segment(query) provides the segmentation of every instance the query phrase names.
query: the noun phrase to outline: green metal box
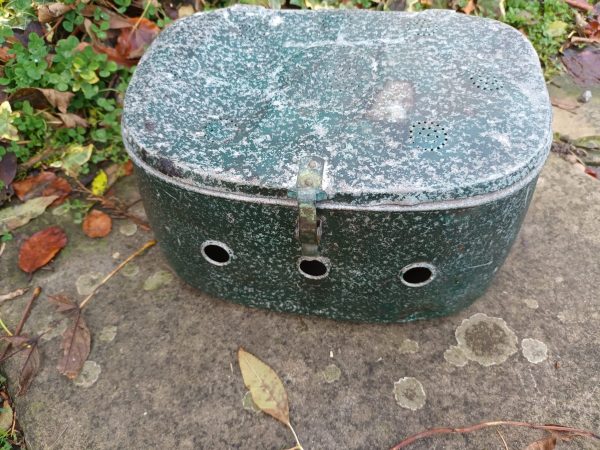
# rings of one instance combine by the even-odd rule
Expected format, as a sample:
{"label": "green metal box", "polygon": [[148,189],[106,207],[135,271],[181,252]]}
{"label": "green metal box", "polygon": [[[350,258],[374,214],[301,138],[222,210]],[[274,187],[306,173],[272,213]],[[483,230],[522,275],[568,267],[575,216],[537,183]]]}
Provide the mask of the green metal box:
{"label": "green metal box", "polygon": [[346,11],[276,11],[250,7],[234,7],[180,19],[157,38],[140,62],[127,92],[123,121],[123,139],[134,163],[149,220],[173,269],[188,283],[212,295],[249,306],[356,321],[400,322],[446,315],[463,308],[482,295],[501,266],[517,234],[551,143],[551,107],[536,53],[520,32],[496,21],[439,10],[416,13]]}

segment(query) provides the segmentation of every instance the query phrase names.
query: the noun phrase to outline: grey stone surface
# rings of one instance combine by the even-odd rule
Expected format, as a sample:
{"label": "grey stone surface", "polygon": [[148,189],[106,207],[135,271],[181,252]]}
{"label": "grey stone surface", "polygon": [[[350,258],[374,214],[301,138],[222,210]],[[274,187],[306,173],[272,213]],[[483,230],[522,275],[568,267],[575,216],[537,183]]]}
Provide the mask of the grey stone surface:
{"label": "grey stone surface", "polygon": [[[600,431],[600,301],[598,297],[600,241],[600,184],[553,155],[544,169],[527,219],[509,258],[486,295],[461,313],[442,319],[399,325],[360,325],[260,311],[212,299],[185,285],[176,277],[165,283],[152,283],[154,290],[143,290],[148,279],[169,270],[157,247],[135,261],[140,272],[118,275],[102,287],[85,312],[94,342],[85,375],[76,384],[59,375],[55,368],[60,352],[57,334],[42,343],[42,371],[25,397],[16,399],[16,410],[32,449],[230,449],[284,449],[294,445],[289,431],[271,418],[244,408],[245,389],[236,360],[236,350],[241,345],[272,366],[284,381],[290,400],[292,421],[306,449],[385,449],[409,434],[434,426],[459,426],[486,420],[507,419],[564,424]],[[63,292],[80,301],[77,280],[86,273],[109,271],[152,236],[141,230],[129,238],[114,230],[108,238],[89,240],[67,215],[58,217],[47,213],[21,229],[0,258],[0,294],[30,284],[44,287],[25,329],[31,332],[48,328],[56,316],[46,296]],[[31,282],[15,267],[18,247],[21,237],[57,222],[66,229],[70,242],[48,269],[37,272]],[[518,340],[514,353],[496,341],[504,336],[494,327],[479,327],[464,335],[481,346],[470,349],[487,355],[500,351],[507,360],[488,366],[457,356],[455,332],[464,321],[479,313],[503,320]],[[503,449],[498,433],[490,430],[466,436],[447,436],[414,444],[413,449]],[[547,345],[547,358],[535,365],[521,354],[522,339],[534,339]],[[513,449],[521,448],[542,434],[504,428],[501,432]],[[14,328],[28,295],[0,306],[1,317]],[[598,449],[584,440],[561,443],[559,449]],[[121,195],[131,199],[137,195],[132,178],[120,184]],[[340,370],[340,378],[329,384],[322,374],[333,364]],[[398,405],[416,394],[420,395],[414,411]],[[402,351],[407,339],[418,342],[415,352]],[[400,389],[414,378],[423,390]],[[118,330],[112,340],[105,339],[107,326]],[[6,368],[14,381],[16,359]]]}

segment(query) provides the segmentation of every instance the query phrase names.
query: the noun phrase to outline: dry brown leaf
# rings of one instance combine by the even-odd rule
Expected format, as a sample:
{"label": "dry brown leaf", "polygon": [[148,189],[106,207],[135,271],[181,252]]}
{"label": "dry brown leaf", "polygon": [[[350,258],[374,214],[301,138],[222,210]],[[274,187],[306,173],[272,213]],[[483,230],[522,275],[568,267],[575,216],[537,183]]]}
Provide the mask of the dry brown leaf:
{"label": "dry brown leaf", "polygon": [[474,12],[476,6],[475,4],[475,0],[469,0],[469,1],[466,6],[462,8],[463,13],[468,14],[466,15],[473,13],[473,10]]}
{"label": "dry brown leaf", "polygon": [[192,15],[196,12],[193,6],[191,5],[183,5],[178,8],[178,18],[182,18],[187,17]]}
{"label": "dry brown leaf", "polygon": [[64,295],[57,295],[55,296],[48,296],[49,300],[53,305],[57,307],[57,312],[65,314],[70,314],[73,310],[78,309],[78,305],[74,302]]}
{"label": "dry brown leaf", "polygon": [[241,348],[238,351],[238,359],[244,383],[251,393],[252,399],[257,406],[264,412],[270,415],[284,424],[290,427],[289,414],[289,407],[287,395],[282,382],[275,372],[270,367],[255,356]]}
{"label": "dry brown leaf", "polygon": [[19,251],[18,265],[25,273],[32,273],[47,264],[67,243],[67,237],[63,230],[56,226],[51,226],[34,234],[23,243]]}
{"label": "dry brown leaf", "polygon": [[65,128],[74,128],[78,126],[83,126],[81,127],[88,128],[89,124],[86,119],[76,114],[72,113],[59,113],[57,114],[63,122]]}
{"label": "dry brown leaf", "polygon": [[128,21],[138,28],[123,28],[117,40],[116,51],[122,56],[127,59],[138,59],[142,56],[146,49],[159,33],[161,29],[153,22],[144,18],[128,18]]}
{"label": "dry brown leaf", "polygon": [[103,212],[98,210],[91,210],[85,217],[82,224],[83,231],[89,238],[99,238],[107,236],[110,232],[112,228],[112,220],[110,216]]}
{"label": "dry brown leaf", "polygon": [[74,8],[74,5],[66,5],[63,3],[58,2],[54,3],[44,4],[39,5],[37,11],[38,21],[41,23],[48,23],[65,14]]}
{"label": "dry brown leaf", "polygon": [[12,426],[14,419],[14,412],[10,404],[10,401],[6,398],[2,398],[4,399],[0,399],[2,406],[0,413],[0,432],[8,432]]}
{"label": "dry brown leaf", "polygon": [[554,450],[556,447],[557,440],[555,436],[548,436],[548,437],[538,440],[528,445],[524,450]]}
{"label": "dry brown leaf", "polygon": [[63,92],[52,89],[36,88],[25,88],[15,91],[9,98],[10,101],[17,101],[28,100],[34,108],[39,109],[46,108],[48,104],[56,108],[62,113],[66,113],[70,103],[75,94],[70,92]]}
{"label": "dry brown leaf", "polygon": [[91,334],[83,318],[81,308],[77,307],[73,312],[73,323],[65,330],[61,344],[63,351],[63,355],[60,360],[57,367],[60,373],[71,379],[76,378],[83,366],[90,352],[91,344]]}
{"label": "dry brown leaf", "polygon": [[59,197],[55,195],[51,195],[53,196],[41,197],[29,200],[24,203],[6,208],[0,209],[0,232],[9,231],[13,230],[28,223],[32,219],[42,214],[50,204],[54,202]]}
{"label": "dry brown leaf", "polygon": [[66,179],[57,176],[52,172],[43,171],[36,175],[30,176],[23,180],[13,183],[13,187],[16,195],[21,201],[25,201],[35,197],[55,195],[59,197],[51,204],[54,206],[61,204],[68,196],[72,190],[71,186]]}
{"label": "dry brown leaf", "polygon": [[38,341],[33,339],[30,343],[30,347],[26,351],[26,356],[19,377],[19,389],[16,395],[20,396],[25,394],[39,370],[40,364],[40,355],[38,347]]}

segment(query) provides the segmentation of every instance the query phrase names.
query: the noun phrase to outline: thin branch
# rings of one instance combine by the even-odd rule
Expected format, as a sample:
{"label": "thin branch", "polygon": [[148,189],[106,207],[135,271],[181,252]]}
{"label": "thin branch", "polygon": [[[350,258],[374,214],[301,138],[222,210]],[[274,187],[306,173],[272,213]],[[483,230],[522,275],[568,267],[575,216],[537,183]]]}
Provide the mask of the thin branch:
{"label": "thin branch", "polygon": [[525,422],[511,421],[494,421],[490,422],[485,422],[462,428],[434,428],[412,435],[395,445],[391,450],[398,450],[406,447],[418,440],[441,434],[461,434],[468,433],[491,427],[495,427],[503,425],[543,430],[559,433],[563,433],[600,440],[600,435],[590,431],[559,425],[542,425]]}
{"label": "thin branch", "polygon": [[505,450],[509,450],[509,448],[499,428],[496,428],[496,431],[503,443]]}
{"label": "thin branch", "polygon": [[82,309],[88,304],[91,299],[96,293],[100,287],[104,284],[117,273],[127,264],[136,257],[143,253],[144,251],[153,246],[158,242],[156,240],[152,240],[147,242],[140,248],[132,254],[121,263],[112,271],[101,280],[100,282],[88,296],[80,303],[79,308]]}
{"label": "thin branch", "polygon": [[[19,336],[29,316],[33,306],[33,302],[38,298],[42,291],[41,287],[36,287],[31,298],[27,304],[20,321],[15,330],[14,335]],[[0,356],[0,360],[4,360],[4,358],[12,347],[12,343],[9,343]],[[6,329],[7,332],[10,336],[10,330]]]}

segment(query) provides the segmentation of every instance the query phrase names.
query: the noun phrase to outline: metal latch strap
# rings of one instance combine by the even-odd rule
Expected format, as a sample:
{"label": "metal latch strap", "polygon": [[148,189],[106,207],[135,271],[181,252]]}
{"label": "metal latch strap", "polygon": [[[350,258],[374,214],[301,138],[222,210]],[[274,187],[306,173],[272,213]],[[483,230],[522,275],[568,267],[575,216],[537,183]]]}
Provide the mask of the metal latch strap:
{"label": "metal latch strap", "polygon": [[298,238],[302,246],[302,256],[319,256],[319,244],[321,236],[321,224],[317,215],[316,202],[325,198],[325,194],[321,187],[325,160],[319,157],[311,156],[300,159],[295,195],[298,201],[299,214],[298,217]]}

